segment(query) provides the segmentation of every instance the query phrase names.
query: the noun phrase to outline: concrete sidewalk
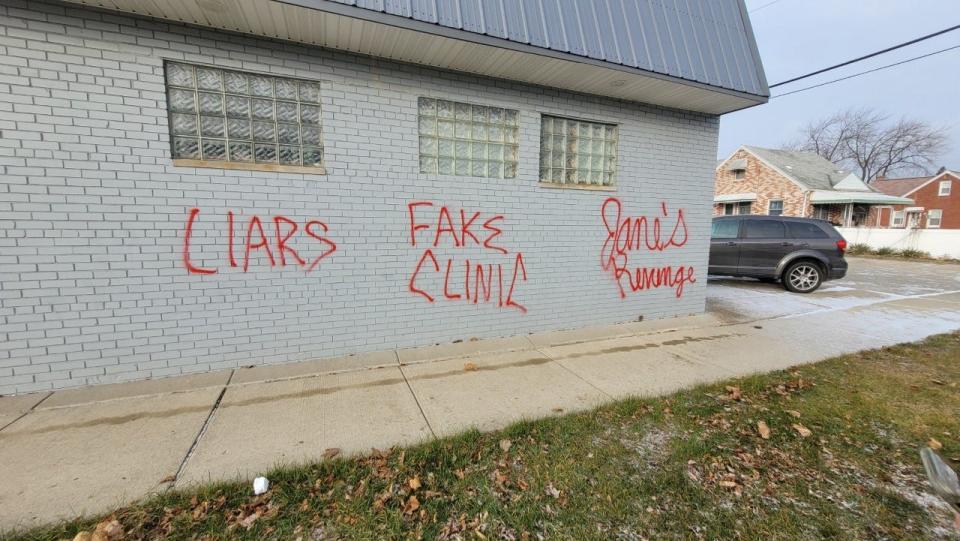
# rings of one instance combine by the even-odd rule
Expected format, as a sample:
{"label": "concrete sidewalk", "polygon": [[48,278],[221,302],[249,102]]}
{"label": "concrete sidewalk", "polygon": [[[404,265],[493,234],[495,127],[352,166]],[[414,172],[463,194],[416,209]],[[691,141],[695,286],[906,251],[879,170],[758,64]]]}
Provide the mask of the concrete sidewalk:
{"label": "concrete sidewalk", "polygon": [[519,420],[587,409],[618,397],[656,395],[711,381],[817,361],[831,356],[913,340],[960,328],[960,293],[953,291],[875,298],[793,314],[760,318],[717,311],[706,315],[378,353],[304,363],[262,367],[170,379],[103,386],[0,399],[0,473],[7,487],[0,495],[0,531],[105,511],[153,492],[204,481],[254,476],[278,464],[320,459],[325,449],[338,448],[348,454],[452,434],[474,426],[489,431]]}

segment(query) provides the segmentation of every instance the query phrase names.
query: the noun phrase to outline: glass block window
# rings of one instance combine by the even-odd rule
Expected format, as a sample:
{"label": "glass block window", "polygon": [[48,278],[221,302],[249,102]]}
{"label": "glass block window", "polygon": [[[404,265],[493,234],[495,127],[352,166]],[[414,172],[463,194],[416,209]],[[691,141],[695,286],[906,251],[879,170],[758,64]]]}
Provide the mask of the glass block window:
{"label": "glass block window", "polygon": [[323,168],[323,148],[321,134],[320,88],[317,82],[276,77],[173,62],[167,62],[165,67],[173,158],[255,164],[268,164]]}
{"label": "glass block window", "polygon": [[516,178],[519,150],[519,115],[517,110],[499,108],[421,97],[418,102],[420,173],[501,178]]}
{"label": "glass block window", "polygon": [[541,130],[540,181],[551,183],[608,186],[613,186],[615,181],[618,130],[616,125],[542,115]]}

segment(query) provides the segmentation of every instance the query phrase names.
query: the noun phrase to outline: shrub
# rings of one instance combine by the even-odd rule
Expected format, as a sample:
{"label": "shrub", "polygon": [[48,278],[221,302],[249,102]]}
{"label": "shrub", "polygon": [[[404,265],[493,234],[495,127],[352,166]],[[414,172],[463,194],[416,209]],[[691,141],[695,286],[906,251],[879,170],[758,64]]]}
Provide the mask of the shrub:
{"label": "shrub", "polygon": [[895,255],[896,251],[892,248],[888,247],[877,248],[877,249],[873,251],[874,254],[880,256],[886,256]]}
{"label": "shrub", "polygon": [[867,244],[857,243],[858,244],[852,244],[847,250],[848,255],[863,255],[870,254],[872,250]]}
{"label": "shrub", "polygon": [[908,258],[930,258],[930,255],[926,252],[917,249],[908,248],[900,250],[897,254],[901,257]]}

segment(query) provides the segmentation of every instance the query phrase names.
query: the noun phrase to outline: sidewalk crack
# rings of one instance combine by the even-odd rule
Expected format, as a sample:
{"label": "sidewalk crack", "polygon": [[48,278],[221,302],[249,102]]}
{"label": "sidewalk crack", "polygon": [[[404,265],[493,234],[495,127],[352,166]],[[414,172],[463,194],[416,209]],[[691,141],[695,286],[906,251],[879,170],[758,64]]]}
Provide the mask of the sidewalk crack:
{"label": "sidewalk crack", "polygon": [[399,356],[395,350],[394,352],[397,357],[398,368],[420,412],[422,417],[431,433],[432,437],[436,439],[436,434],[430,422],[425,413],[418,397],[412,388],[406,375],[403,370],[403,364],[399,361]]}
{"label": "sidewalk crack", "polygon": [[171,490],[179,480],[181,475],[185,468],[188,461],[194,452],[204,434],[207,430],[231,382],[236,370],[231,370],[228,380],[224,383],[223,387],[218,395],[207,416],[173,477],[173,482],[170,482],[166,490]]}
{"label": "sidewalk crack", "polygon": [[55,391],[50,391],[46,396],[31,406],[28,410],[24,412],[13,420],[6,424],[0,427],[0,432],[22,419],[30,413],[34,411],[37,407],[53,395]]}

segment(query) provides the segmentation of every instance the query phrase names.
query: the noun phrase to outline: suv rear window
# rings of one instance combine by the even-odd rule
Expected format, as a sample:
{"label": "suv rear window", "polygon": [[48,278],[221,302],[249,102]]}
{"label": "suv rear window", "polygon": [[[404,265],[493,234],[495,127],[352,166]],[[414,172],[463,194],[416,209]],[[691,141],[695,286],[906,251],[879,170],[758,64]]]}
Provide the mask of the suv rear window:
{"label": "suv rear window", "polygon": [[797,222],[787,221],[787,226],[790,233],[791,237],[799,239],[814,239],[829,238],[828,234],[815,224],[807,222]]}
{"label": "suv rear window", "polygon": [[745,238],[760,239],[781,239],[786,237],[786,230],[783,222],[775,220],[747,220],[745,224]]}

